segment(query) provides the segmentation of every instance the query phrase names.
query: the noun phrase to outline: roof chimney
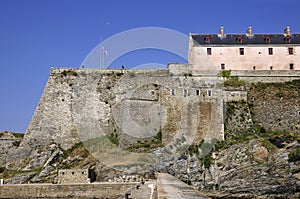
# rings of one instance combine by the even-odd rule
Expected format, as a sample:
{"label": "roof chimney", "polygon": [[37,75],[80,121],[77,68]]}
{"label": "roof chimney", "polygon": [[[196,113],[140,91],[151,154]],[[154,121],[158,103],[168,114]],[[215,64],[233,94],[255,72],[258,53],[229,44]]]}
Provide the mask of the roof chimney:
{"label": "roof chimney", "polygon": [[219,37],[224,37],[225,33],[224,35],[224,27],[222,25],[219,30]]}
{"label": "roof chimney", "polygon": [[252,31],[252,27],[250,25],[247,29],[247,36],[253,36]]}
{"label": "roof chimney", "polygon": [[290,27],[288,25],[284,30],[284,34],[287,36],[290,36]]}

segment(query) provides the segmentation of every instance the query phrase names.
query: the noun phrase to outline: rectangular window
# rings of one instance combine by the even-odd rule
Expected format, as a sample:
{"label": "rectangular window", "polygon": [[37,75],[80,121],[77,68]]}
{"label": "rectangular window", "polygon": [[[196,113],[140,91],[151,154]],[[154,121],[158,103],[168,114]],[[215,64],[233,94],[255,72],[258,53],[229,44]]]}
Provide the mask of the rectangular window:
{"label": "rectangular window", "polygon": [[187,95],[187,90],[184,90],[183,92],[183,96],[186,97]]}
{"label": "rectangular window", "polygon": [[211,48],[207,48],[207,55],[211,55],[212,53],[212,49]]}
{"label": "rectangular window", "polygon": [[288,51],[289,55],[293,55],[294,54],[293,49],[294,48],[288,48]]}
{"label": "rectangular window", "polygon": [[244,48],[240,48],[239,51],[240,51],[240,55],[244,55]]}
{"label": "rectangular window", "polygon": [[196,96],[199,96],[200,95],[200,91],[198,90],[196,90]]}
{"label": "rectangular window", "polygon": [[175,93],[174,89],[171,89],[171,95],[174,96],[175,94]]}
{"label": "rectangular window", "polygon": [[211,90],[208,90],[207,93],[208,96],[211,96],[212,93]]}
{"label": "rectangular window", "polygon": [[268,51],[269,55],[273,55],[273,48],[268,48]]}
{"label": "rectangular window", "polygon": [[294,68],[294,64],[292,63],[290,63],[290,70],[293,70]]}
{"label": "rectangular window", "polygon": [[223,62],[221,65],[221,70],[225,70],[225,64]]}

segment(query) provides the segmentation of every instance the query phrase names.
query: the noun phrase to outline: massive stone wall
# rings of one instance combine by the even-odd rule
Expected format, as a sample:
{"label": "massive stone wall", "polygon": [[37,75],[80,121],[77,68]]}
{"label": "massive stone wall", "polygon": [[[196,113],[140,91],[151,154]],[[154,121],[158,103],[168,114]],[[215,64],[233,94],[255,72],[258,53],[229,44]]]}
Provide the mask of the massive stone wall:
{"label": "massive stone wall", "polygon": [[[115,70],[85,69],[52,69],[45,89],[35,113],[27,130],[22,146],[41,147],[53,142],[58,143],[65,149],[71,147],[74,143],[117,132],[121,138],[120,142],[121,146],[135,142],[140,139],[146,139],[155,136],[161,128],[165,139],[169,137],[175,139],[174,135],[183,136],[190,134],[190,143],[198,136],[198,141],[203,136],[219,138],[223,128],[222,108],[222,99],[217,96],[222,95],[216,87],[217,77],[205,79],[188,75],[179,74],[175,75],[170,73],[167,69],[155,70],[131,70],[127,71]],[[200,114],[208,115],[218,122],[217,133],[212,131],[212,122],[199,122]],[[209,109],[201,108],[211,104]],[[206,113],[206,111],[214,113],[215,114]]]}
{"label": "massive stone wall", "polygon": [[[168,69],[158,69],[148,70],[144,69],[134,70],[117,70],[52,68],[46,87],[25,135],[21,146],[37,150],[53,143],[57,143],[66,150],[79,141],[90,141],[94,139],[101,139],[114,134],[118,135],[118,144],[122,149],[140,142],[150,140],[161,131],[163,144],[169,149],[178,147],[178,140],[184,140],[186,145],[199,143],[203,139],[208,142],[214,139],[224,139],[225,104],[234,101],[249,101],[246,87],[229,89],[223,87],[224,78],[216,71],[191,71],[189,65],[179,64],[170,64]],[[299,79],[300,71],[231,71],[231,76],[237,76],[241,79],[250,82],[279,82]]]}

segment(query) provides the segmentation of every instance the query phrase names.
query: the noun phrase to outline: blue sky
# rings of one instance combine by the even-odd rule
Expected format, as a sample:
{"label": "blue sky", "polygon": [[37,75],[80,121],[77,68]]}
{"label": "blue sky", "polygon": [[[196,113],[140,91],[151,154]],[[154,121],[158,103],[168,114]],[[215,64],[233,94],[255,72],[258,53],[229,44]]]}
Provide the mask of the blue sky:
{"label": "blue sky", "polygon": [[[244,33],[248,26],[253,26],[253,33],[282,33],[284,28],[289,24],[292,32],[300,32],[300,0],[243,0],[209,1],[191,0],[181,1],[153,0],[149,1],[135,0],[110,0],[104,1],[94,0],[0,0],[0,65],[1,69],[0,78],[0,131],[9,130],[16,132],[25,132],[37,105],[48,78],[50,67],[78,67],[91,50],[103,40],[123,31],[135,28],[148,27],[162,27],[178,31],[188,35],[190,33],[216,33],[220,26],[224,26],[227,33]],[[132,66],[154,62],[164,64],[171,62],[182,61],[180,57],[163,52],[148,49],[143,52],[139,51],[122,56],[119,61],[113,64],[118,65]]]}

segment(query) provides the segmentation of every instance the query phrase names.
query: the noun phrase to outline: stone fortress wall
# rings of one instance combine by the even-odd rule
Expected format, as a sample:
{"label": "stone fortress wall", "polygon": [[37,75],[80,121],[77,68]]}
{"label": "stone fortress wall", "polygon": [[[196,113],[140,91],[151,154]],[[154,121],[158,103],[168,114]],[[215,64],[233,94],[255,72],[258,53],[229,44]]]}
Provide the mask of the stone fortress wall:
{"label": "stone fortress wall", "polygon": [[[193,71],[190,64],[169,64],[167,69],[147,69],[127,70],[113,69],[107,70],[82,68],[78,69],[72,68],[52,68],[48,81],[39,103],[22,142],[21,146],[29,145],[38,148],[53,142],[59,143],[63,148],[67,149],[77,142],[94,138],[100,135],[108,135],[112,133],[118,133],[121,137],[120,143],[121,147],[142,140],[148,139],[154,136],[161,130],[164,142],[184,136],[190,138],[189,143],[197,143],[204,138],[207,142],[213,139],[224,139],[224,102],[243,100],[247,100],[247,92],[243,90],[227,91],[221,86],[224,78],[220,76],[219,71]],[[300,71],[260,71],[231,71],[231,75],[250,82],[281,82],[300,78]]]}

